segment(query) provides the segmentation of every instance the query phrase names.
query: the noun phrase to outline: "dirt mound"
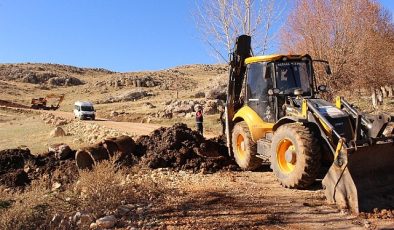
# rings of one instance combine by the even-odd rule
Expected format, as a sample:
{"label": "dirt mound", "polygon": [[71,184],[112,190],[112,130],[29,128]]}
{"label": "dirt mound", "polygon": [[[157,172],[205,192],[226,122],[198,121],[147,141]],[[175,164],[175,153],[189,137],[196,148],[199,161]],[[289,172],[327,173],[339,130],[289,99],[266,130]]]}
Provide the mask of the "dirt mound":
{"label": "dirt mound", "polygon": [[191,170],[194,172],[204,171],[202,172],[215,172],[223,169],[234,170],[238,169],[234,161],[228,157],[226,147],[223,142],[218,139],[207,140],[197,132],[190,129],[184,124],[178,123],[171,127],[167,128],[160,128],[152,132],[151,136],[141,136],[136,142],[136,155],[141,157],[140,163],[154,169],[157,168],[171,168],[175,170]]}
{"label": "dirt mound", "polygon": [[26,161],[31,158],[30,150],[26,149],[11,149],[7,150],[4,150],[0,151],[0,175],[8,172],[11,170],[23,169],[25,162]]}
{"label": "dirt mound", "polygon": [[4,185],[11,188],[23,187],[24,186],[30,184],[30,181],[44,177],[48,178],[49,186],[55,182],[63,184],[68,184],[76,180],[78,176],[78,170],[74,162],[75,150],[65,159],[60,160],[56,158],[55,153],[48,153],[47,155],[37,156],[31,155],[30,150],[28,149],[9,149],[7,150],[0,151],[0,185]]}
{"label": "dirt mound", "polygon": [[0,106],[12,107],[19,108],[31,108],[25,105],[20,104],[11,102],[9,101],[4,100],[0,100]]}
{"label": "dirt mound", "polygon": [[30,183],[30,179],[27,173],[22,169],[17,169],[4,174],[0,176],[0,184],[2,184],[8,187],[22,187],[27,185]]}
{"label": "dirt mound", "polygon": [[17,187],[24,186],[30,183],[30,180],[27,174],[23,169],[28,160],[32,158],[29,149],[12,149],[0,151],[0,185],[4,185],[8,187]]}
{"label": "dirt mound", "polygon": [[63,184],[68,184],[74,182],[78,177],[78,169],[75,163],[75,151],[72,151],[70,155],[66,158],[60,160],[56,157],[55,153],[51,153],[46,156],[40,156],[35,159],[35,168],[33,173],[32,178],[38,178],[43,175],[47,175],[50,183],[57,182]]}

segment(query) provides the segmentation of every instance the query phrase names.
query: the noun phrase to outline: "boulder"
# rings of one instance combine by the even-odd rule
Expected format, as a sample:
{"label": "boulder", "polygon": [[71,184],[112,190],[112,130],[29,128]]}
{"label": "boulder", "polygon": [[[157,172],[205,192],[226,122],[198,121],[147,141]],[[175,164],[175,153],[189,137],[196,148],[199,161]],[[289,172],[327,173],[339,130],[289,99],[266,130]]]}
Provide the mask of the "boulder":
{"label": "boulder", "polygon": [[195,93],[194,96],[196,98],[204,98],[205,96],[205,92],[200,91],[200,92]]}
{"label": "boulder", "polygon": [[218,84],[211,89],[206,92],[205,93],[205,98],[208,99],[214,99],[225,100],[227,95],[226,89],[226,85]]}
{"label": "boulder", "polygon": [[50,132],[50,137],[57,137],[66,136],[66,134],[64,130],[60,127],[56,127],[55,129]]}

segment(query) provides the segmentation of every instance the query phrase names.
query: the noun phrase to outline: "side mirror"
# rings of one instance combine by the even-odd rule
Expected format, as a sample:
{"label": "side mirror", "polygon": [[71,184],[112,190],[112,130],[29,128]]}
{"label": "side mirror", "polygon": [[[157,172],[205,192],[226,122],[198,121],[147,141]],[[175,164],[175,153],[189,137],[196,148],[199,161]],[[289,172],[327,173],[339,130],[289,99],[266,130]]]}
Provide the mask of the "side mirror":
{"label": "side mirror", "polygon": [[322,85],[318,86],[318,91],[321,92],[327,92],[328,90],[327,86],[325,85]]}
{"label": "side mirror", "polygon": [[329,65],[327,65],[329,64],[325,65],[325,70],[328,75],[331,75],[332,73]]}
{"label": "side mirror", "polygon": [[271,96],[275,96],[279,94],[280,92],[280,90],[276,88],[273,88],[268,90],[268,95]]}

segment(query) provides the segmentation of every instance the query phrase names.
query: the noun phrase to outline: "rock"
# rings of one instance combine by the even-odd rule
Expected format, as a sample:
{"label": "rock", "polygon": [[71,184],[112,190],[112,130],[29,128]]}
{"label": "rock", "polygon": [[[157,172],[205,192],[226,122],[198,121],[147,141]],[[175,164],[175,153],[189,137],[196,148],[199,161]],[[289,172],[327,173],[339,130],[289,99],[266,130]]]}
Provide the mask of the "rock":
{"label": "rock", "polygon": [[72,218],[72,221],[75,223],[79,221],[81,214],[81,212],[77,211],[79,212],[76,212]]}
{"label": "rock", "polygon": [[124,206],[119,206],[116,211],[116,214],[119,216],[123,216],[127,215],[130,211],[130,209],[128,207]]}
{"label": "rock", "polygon": [[60,127],[56,127],[55,129],[50,132],[50,137],[56,137],[65,136],[66,134],[64,130]]}
{"label": "rock", "polygon": [[117,220],[115,216],[111,215],[110,216],[106,216],[101,218],[97,220],[96,221],[97,227],[100,228],[111,228],[115,226]]}
{"label": "rock", "polygon": [[115,111],[111,111],[110,116],[115,117],[119,115],[119,113]]}
{"label": "rock", "polygon": [[145,107],[149,109],[156,108],[156,105],[155,107],[152,103],[148,102],[147,102],[144,104],[144,108]]}
{"label": "rock", "polygon": [[60,223],[58,227],[55,229],[71,229],[71,226],[68,219],[67,218],[63,218]]}
{"label": "rock", "polygon": [[80,215],[79,221],[77,221],[77,225],[80,229],[84,229],[91,225],[94,221],[93,217],[90,214],[86,213],[85,213]]}
{"label": "rock", "polygon": [[50,225],[55,229],[59,224],[62,219],[62,216],[60,214],[56,213],[53,217],[50,222]]}
{"label": "rock", "polygon": [[225,100],[226,98],[226,85],[224,84],[218,84],[218,85],[211,89],[205,93],[205,98],[208,99],[216,99]]}
{"label": "rock", "polygon": [[50,145],[47,151],[55,153],[55,157],[60,160],[63,160],[68,158],[71,154],[71,148],[66,144],[60,143],[62,144],[58,144]]}
{"label": "rock", "polygon": [[80,79],[73,77],[64,77],[61,76],[57,77],[53,77],[48,80],[48,84],[54,86],[67,86],[76,85],[80,85],[84,84]]}
{"label": "rock", "polygon": [[27,173],[31,172],[31,167],[27,165],[24,166],[24,171]]}
{"label": "rock", "polygon": [[218,113],[218,100],[208,100],[205,105],[204,112],[206,115],[210,115]]}
{"label": "rock", "polygon": [[97,229],[98,227],[99,226],[95,223],[91,223],[89,228],[92,229]]}
{"label": "rock", "polygon": [[126,92],[116,97],[118,100],[119,101],[132,101],[137,100],[144,97],[148,96],[150,94],[147,91],[143,90],[133,90]]}
{"label": "rock", "polygon": [[67,124],[67,121],[63,120],[59,120],[61,119],[57,120],[59,119],[55,120],[55,122],[53,124],[57,126],[62,126]]}
{"label": "rock", "polygon": [[196,98],[204,98],[205,97],[205,93],[201,91],[194,94],[195,99]]}
{"label": "rock", "polygon": [[59,189],[61,187],[61,183],[57,182],[53,183],[51,191],[55,191]]}

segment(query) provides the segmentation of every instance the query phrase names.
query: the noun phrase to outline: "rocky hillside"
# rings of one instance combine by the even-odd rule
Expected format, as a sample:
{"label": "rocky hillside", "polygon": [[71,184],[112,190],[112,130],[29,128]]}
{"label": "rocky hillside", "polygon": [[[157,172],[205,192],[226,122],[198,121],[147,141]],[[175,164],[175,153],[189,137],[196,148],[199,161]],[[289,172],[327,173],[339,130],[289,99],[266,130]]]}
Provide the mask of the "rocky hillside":
{"label": "rocky hillside", "polygon": [[81,68],[72,66],[56,64],[37,64],[26,63],[22,64],[0,64],[0,80],[12,81],[16,81],[34,84],[46,84],[50,86],[61,86],[80,85],[84,83],[79,77],[84,77],[85,75],[98,73],[105,74],[111,74],[112,72],[108,70],[103,69],[87,68]]}
{"label": "rocky hillside", "polygon": [[40,64],[25,63],[21,64],[0,64],[0,85],[3,89],[1,94],[3,100],[29,106],[32,98],[44,97],[51,93],[65,94],[65,99],[59,110],[71,112],[75,101],[80,100],[91,101],[95,103],[99,116],[118,120],[139,121],[147,120],[151,117],[159,119],[177,117],[191,118],[194,112],[195,105],[205,105],[208,114],[214,114],[218,111],[217,106],[221,104],[220,100],[224,98],[225,89],[228,70],[226,65],[187,65],[156,71],[126,72],[115,72],[103,69],[85,68],[55,64]]}

